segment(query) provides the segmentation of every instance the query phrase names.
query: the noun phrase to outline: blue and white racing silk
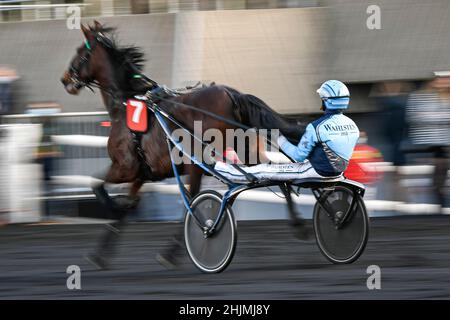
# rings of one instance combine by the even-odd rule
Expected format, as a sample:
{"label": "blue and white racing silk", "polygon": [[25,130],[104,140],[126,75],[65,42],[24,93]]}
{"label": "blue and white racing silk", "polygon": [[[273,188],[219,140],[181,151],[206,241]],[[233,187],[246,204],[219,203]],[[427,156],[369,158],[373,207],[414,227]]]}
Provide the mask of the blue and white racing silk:
{"label": "blue and white racing silk", "polygon": [[[276,164],[261,164],[249,167],[242,167],[246,172],[251,174],[260,180],[267,180],[284,181],[308,178],[322,178],[326,179],[329,177],[323,177],[317,173],[308,161],[300,163]],[[247,180],[243,173],[227,163],[221,162],[217,162],[214,168],[216,171],[230,180],[236,182],[246,182]]]}
{"label": "blue and white racing silk", "polygon": [[296,161],[301,162],[308,160],[317,173],[323,176],[337,176],[344,172],[347,167],[355,146],[359,138],[359,130],[355,123],[348,117],[343,115],[341,111],[337,110],[335,111],[327,111],[324,116],[308,124],[305,132],[297,146],[292,144],[284,137],[280,135],[278,142],[282,150],[289,156]]}

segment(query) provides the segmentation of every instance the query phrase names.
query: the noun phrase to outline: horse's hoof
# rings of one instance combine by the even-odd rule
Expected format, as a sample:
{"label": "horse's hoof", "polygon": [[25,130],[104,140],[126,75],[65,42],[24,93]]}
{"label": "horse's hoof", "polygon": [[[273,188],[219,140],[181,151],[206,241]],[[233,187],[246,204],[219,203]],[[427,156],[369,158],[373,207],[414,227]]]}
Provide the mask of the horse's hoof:
{"label": "horse's hoof", "polygon": [[313,238],[313,234],[311,230],[307,227],[305,226],[301,226],[303,227],[297,227],[295,231],[294,229],[294,236],[299,240],[304,241],[308,241],[312,239]]}
{"label": "horse's hoof", "polygon": [[91,264],[97,268],[97,270],[108,270],[109,268],[109,266],[106,259],[100,255],[96,254],[89,254],[85,256],[85,259]]}
{"label": "horse's hoof", "polygon": [[312,239],[313,235],[313,233],[311,229],[302,218],[297,221],[293,222],[290,224],[293,230],[294,235],[298,240],[307,241]]}
{"label": "horse's hoof", "polygon": [[123,196],[119,195],[114,198],[113,201],[115,209],[120,210],[127,210],[136,208],[139,202],[140,198],[139,196],[132,198],[128,196]]}
{"label": "horse's hoof", "polygon": [[156,259],[159,263],[167,269],[170,270],[174,270],[178,268],[178,263],[174,255],[168,254],[163,254],[159,253],[158,255],[157,253]]}

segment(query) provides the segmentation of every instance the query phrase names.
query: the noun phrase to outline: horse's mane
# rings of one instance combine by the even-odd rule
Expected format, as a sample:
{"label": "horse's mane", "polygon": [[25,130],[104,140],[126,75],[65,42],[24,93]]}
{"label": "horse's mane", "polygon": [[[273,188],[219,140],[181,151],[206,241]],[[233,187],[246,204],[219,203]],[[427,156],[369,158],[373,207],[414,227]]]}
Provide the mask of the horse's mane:
{"label": "horse's mane", "polygon": [[115,72],[119,86],[124,91],[126,95],[130,95],[139,94],[146,91],[148,88],[148,83],[140,79],[137,80],[133,77],[138,73],[142,73],[144,66],[145,59],[143,50],[137,46],[121,46],[116,39],[116,28],[102,26],[101,30],[90,27],[91,31],[96,32],[101,32],[104,36],[109,45],[105,47],[113,63]]}
{"label": "horse's mane", "polygon": [[90,27],[91,31],[95,32],[99,32],[103,34],[106,38],[110,42],[107,48],[111,54],[112,58],[114,58],[117,62],[121,63],[126,61],[130,63],[118,67],[126,68],[124,69],[130,68],[129,64],[133,64],[139,71],[143,71],[143,63],[145,62],[143,50],[139,47],[135,46],[120,46],[116,38],[116,28],[112,27],[108,27],[102,26],[101,30]]}

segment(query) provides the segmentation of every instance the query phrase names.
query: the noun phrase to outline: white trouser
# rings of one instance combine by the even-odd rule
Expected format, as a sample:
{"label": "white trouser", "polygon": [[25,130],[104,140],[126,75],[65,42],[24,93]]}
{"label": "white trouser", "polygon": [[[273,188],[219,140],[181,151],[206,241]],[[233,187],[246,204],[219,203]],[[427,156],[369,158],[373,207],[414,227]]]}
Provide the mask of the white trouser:
{"label": "white trouser", "polygon": [[[321,178],[328,179],[330,178],[319,175],[311,165],[309,161],[299,163],[279,164],[261,164],[249,167],[242,167],[246,172],[250,173],[259,179],[265,179],[282,181],[289,180],[309,178]],[[245,175],[232,166],[223,162],[217,162],[214,169],[230,180],[239,182],[248,180],[243,176]]]}

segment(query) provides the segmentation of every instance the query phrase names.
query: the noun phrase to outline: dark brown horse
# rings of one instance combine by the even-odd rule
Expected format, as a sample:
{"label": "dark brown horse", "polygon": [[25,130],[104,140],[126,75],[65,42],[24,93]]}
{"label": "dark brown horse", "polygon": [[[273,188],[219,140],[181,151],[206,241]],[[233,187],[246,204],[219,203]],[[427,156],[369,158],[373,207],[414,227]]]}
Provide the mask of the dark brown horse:
{"label": "dark brown horse", "polygon": [[[136,151],[136,142],[126,124],[126,112],[122,102],[139,94],[143,94],[157,86],[156,82],[145,80],[141,75],[143,55],[137,47],[119,47],[110,35],[113,29],[104,27],[96,21],[95,26],[87,28],[82,25],[82,31],[85,37],[85,43],[77,49],[77,54],[71,61],[69,69],[64,73],[62,81],[68,93],[77,94],[83,87],[94,85],[101,89],[102,98],[111,119],[111,128],[108,144],[108,152],[113,164],[101,178],[104,182],[93,187],[94,192],[99,200],[113,212],[118,220],[104,236],[97,253],[91,257],[98,266],[105,267],[107,255],[110,251],[112,242],[120,230],[127,210],[137,205],[139,190],[145,181],[158,181],[173,176],[169,152],[166,146],[166,138],[162,129],[152,114],[149,118],[149,129],[142,137],[140,143],[143,153],[141,158]],[[224,118],[238,122],[250,127],[271,129],[277,128],[292,141],[298,141],[305,129],[305,124],[286,119],[272,110],[262,101],[254,96],[242,94],[229,87],[212,85],[208,87],[201,88],[170,99],[174,101],[206,110]],[[202,121],[203,131],[212,128],[219,130],[225,135],[225,129],[235,129],[236,127],[194,110],[166,101],[160,102],[160,106],[181,122],[188,129],[193,130],[194,121]],[[194,197],[199,191],[203,171],[191,163],[179,167],[182,173],[189,175],[189,194]],[[131,183],[129,196],[125,198],[111,199],[104,188],[104,183]],[[295,214],[289,192],[287,192],[288,206],[293,215]],[[165,259],[170,261],[171,255],[166,255]]]}

